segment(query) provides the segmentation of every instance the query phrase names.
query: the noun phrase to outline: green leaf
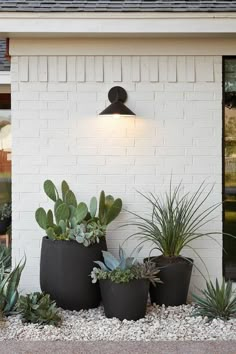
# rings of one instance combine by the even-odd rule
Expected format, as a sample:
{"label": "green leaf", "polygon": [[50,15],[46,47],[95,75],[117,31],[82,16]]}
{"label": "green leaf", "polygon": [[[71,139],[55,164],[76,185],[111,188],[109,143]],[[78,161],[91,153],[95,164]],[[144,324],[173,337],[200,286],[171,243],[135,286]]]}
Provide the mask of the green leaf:
{"label": "green leaf", "polygon": [[74,194],[71,190],[68,190],[65,195],[65,202],[68,206],[72,206],[71,205],[75,207],[76,209],[77,205],[77,201],[76,198]]}
{"label": "green leaf", "polygon": [[56,210],[56,213],[55,213],[57,224],[58,224],[60,220],[62,220],[67,221],[69,217],[70,213],[70,211],[68,205],[64,203],[63,203],[61,204],[60,204]]}
{"label": "green leaf", "polygon": [[64,180],[63,179],[61,187],[62,192],[62,196],[64,203],[65,201],[65,197],[68,190],[70,189],[68,183]]}
{"label": "green leaf", "polygon": [[47,216],[46,211],[42,208],[38,208],[35,213],[35,217],[37,222],[42,229],[46,230],[47,226]]}
{"label": "green leaf", "polygon": [[56,201],[59,197],[58,192],[54,184],[51,180],[46,180],[44,183],[44,190],[46,194],[49,198],[55,202],[56,202]]}
{"label": "green leaf", "polygon": [[53,216],[53,214],[51,210],[48,210],[47,215],[47,227],[52,227],[54,223]]}
{"label": "green leaf", "polygon": [[76,218],[77,224],[81,223],[85,218],[88,212],[88,209],[86,204],[82,202],[80,203],[79,204],[75,210],[74,217]]}
{"label": "green leaf", "polygon": [[122,201],[119,197],[118,200],[117,198],[109,209],[106,218],[106,223],[107,225],[113,221],[120,213],[122,208]]}
{"label": "green leaf", "polygon": [[58,199],[57,200],[54,205],[54,214],[56,214],[56,211],[59,206],[59,205],[63,204],[63,202],[60,198]]}
{"label": "green leaf", "polygon": [[94,218],[96,216],[97,210],[97,199],[96,197],[92,197],[90,201],[90,212],[91,218]]}
{"label": "green leaf", "polygon": [[[54,230],[52,227],[50,227],[46,229],[46,233],[49,239],[54,240],[55,239],[55,235]],[[61,233],[61,228],[60,231]]]}
{"label": "green leaf", "polygon": [[102,224],[103,224],[105,215],[105,192],[103,191],[101,191],[99,201],[99,219],[101,223]]}

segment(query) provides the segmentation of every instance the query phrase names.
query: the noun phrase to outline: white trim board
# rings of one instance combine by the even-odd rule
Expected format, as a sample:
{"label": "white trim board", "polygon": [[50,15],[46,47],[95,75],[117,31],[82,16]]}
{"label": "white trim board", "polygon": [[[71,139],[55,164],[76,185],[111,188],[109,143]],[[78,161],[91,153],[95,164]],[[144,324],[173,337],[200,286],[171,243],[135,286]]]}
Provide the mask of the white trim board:
{"label": "white trim board", "polygon": [[164,38],[160,39],[155,38],[141,39],[134,38],[130,39],[125,38],[101,39],[84,38],[82,39],[54,39],[44,39],[40,38],[36,40],[34,39],[10,39],[10,55],[15,56],[34,55],[38,56],[43,55],[114,55],[221,55],[236,55],[236,37],[234,38],[197,38],[193,39],[187,38],[178,39],[174,38]]}
{"label": "white trim board", "polygon": [[125,36],[129,35],[148,36],[152,35],[157,36],[208,35],[223,34],[225,35],[236,34],[236,13],[171,13],[161,14],[157,13],[153,14],[149,13],[116,14],[112,13],[98,14],[64,13],[60,14],[56,13],[10,13],[2,12],[0,15],[0,36],[13,37],[46,36],[63,36],[67,37],[74,36],[101,36]]}
{"label": "white trim board", "polygon": [[11,82],[11,78],[10,71],[0,71],[0,84],[10,84]]}

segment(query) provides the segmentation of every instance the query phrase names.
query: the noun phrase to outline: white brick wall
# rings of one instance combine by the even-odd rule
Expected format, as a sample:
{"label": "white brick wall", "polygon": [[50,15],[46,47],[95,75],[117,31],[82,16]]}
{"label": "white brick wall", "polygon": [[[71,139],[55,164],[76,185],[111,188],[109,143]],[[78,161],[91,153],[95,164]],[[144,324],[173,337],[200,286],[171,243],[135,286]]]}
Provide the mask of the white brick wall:
{"label": "white brick wall", "polygon": [[[87,201],[94,194],[98,196],[101,189],[120,197],[124,200],[124,208],[142,213],[146,211],[146,205],[135,190],[160,193],[167,187],[171,173],[174,182],[182,181],[188,190],[194,190],[204,178],[216,184],[210,202],[221,202],[221,136],[222,132],[221,111],[221,56],[215,56],[121,56],[13,56],[12,61],[13,177],[13,258],[17,261],[27,254],[27,263],[21,284],[22,290],[27,291],[38,289],[40,243],[43,233],[38,227],[34,219],[34,212],[37,206],[47,206],[47,199],[43,193],[42,186],[44,180],[50,178],[58,184],[62,179],[66,179],[77,193],[78,199]],[[121,85],[128,91],[127,106],[137,114],[136,118],[113,119],[96,115],[108,105],[107,94],[113,85]],[[211,277],[221,276],[222,260],[222,251],[220,246],[207,238],[193,243],[207,266]],[[118,225],[128,218],[124,211],[122,215],[112,226],[108,235],[108,247],[116,251],[118,246],[133,229],[117,229]],[[221,230],[221,211],[217,210],[218,219],[211,224],[211,229]],[[192,285],[201,286],[203,280],[195,269]],[[195,264],[204,269],[198,257],[190,252],[185,253],[195,257]],[[128,241],[128,248],[134,247],[135,241]],[[147,249],[143,249],[143,254],[147,253]]]}

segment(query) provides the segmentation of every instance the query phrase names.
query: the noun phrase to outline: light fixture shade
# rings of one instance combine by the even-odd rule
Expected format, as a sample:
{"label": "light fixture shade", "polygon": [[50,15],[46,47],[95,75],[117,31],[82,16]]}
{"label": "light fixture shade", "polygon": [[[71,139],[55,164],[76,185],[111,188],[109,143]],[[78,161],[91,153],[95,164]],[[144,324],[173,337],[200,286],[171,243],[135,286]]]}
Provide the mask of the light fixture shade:
{"label": "light fixture shade", "polygon": [[99,114],[102,115],[135,115],[135,113],[133,112],[127,107],[124,104],[127,98],[127,93],[122,87],[116,86],[112,88],[111,88],[108,94],[109,101],[112,103]]}

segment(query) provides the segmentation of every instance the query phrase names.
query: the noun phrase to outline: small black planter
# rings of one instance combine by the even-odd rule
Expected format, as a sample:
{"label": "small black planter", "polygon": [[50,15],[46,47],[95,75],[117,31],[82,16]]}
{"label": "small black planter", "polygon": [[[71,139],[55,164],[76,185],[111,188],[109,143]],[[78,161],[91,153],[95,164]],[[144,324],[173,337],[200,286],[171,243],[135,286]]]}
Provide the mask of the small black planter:
{"label": "small black planter", "polygon": [[144,317],[146,313],[146,309],[148,296],[149,286],[149,281],[145,279],[141,279],[139,280],[134,280],[127,283],[115,283],[110,280],[101,280],[99,281],[102,297],[103,304],[106,317],[110,318],[115,317],[121,320],[127,319],[128,320],[137,320]]}
{"label": "small black planter", "polygon": [[11,223],[11,218],[6,218],[8,219],[5,219],[1,221],[0,222],[0,235],[2,235],[6,234],[7,230]]}
{"label": "small black planter", "polygon": [[191,276],[193,264],[193,260],[189,258],[177,257],[173,258],[160,256],[161,257],[151,257],[151,259],[157,266],[160,270],[160,278],[163,283],[158,283],[155,288],[151,283],[150,286],[150,294],[151,302],[159,305],[163,304],[167,306],[178,306],[186,303]]}
{"label": "small black planter", "polygon": [[98,284],[92,284],[90,274],[95,265],[94,260],[102,260],[102,255],[101,251],[107,249],[105,238],[101,239],[100,243],[86,247],[74,241],[55,241],[44,237],[42,242],[40,268],[40,283],[42,291],[49,294],[56,301],[57,305],[65,309],[74,310],[88,309],[96,307],[100,304],[101,298],[100,290]]}

